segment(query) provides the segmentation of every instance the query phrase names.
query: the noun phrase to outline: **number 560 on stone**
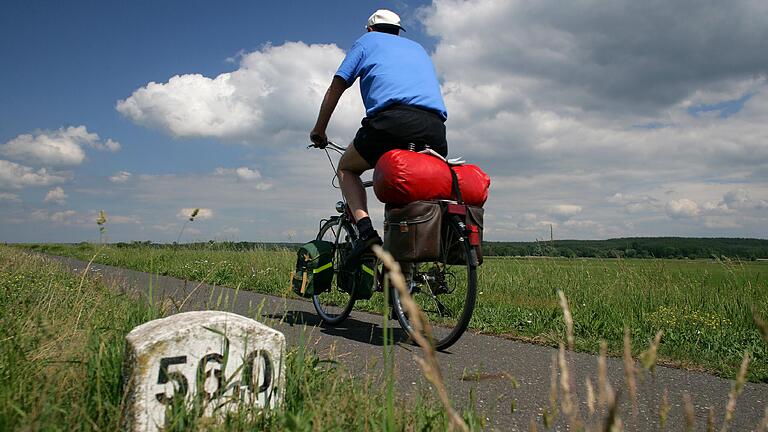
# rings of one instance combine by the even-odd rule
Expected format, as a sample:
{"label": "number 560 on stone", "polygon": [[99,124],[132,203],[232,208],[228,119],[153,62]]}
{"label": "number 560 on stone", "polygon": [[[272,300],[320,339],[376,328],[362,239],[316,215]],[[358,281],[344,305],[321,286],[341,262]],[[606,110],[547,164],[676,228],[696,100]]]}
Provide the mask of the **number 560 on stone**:
{"label": "number 560 on stone", "polygon": [[196,402],[205,407],[204,414],[209,416],[222,413],[236,408],[243,403],[267,409],[275,408],[281,403],[284,375],[285,338],[281,333],[253,320],[231,313],[215,311],[182,313],[146,323],[133,329],[126,338],[126,354],[124,377],[127,388],[127,401],[123,427],[127,430],[140,431],[155,431],[164,427],[169,406]]}

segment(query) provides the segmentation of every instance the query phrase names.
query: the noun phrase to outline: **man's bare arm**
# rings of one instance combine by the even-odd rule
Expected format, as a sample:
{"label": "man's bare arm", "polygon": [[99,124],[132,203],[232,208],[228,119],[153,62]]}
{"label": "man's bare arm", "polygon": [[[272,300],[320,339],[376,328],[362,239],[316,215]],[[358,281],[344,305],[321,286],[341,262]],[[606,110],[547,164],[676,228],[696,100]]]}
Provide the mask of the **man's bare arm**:
{"label": "man's bare arm", "polygon": [[321,104],[317,120],[310,134],[311,141],[317,144],[324,144],[327,140],[326,130],[333,112],[341,96],[348,87],[347,82],[342,78],[338,76],[334,76]]}

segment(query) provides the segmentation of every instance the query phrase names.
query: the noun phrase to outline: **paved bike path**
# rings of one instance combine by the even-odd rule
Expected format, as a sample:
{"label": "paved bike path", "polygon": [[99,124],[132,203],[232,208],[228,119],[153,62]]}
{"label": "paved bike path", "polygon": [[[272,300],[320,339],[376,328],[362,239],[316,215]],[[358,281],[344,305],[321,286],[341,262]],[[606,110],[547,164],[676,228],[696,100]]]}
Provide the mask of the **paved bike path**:
{"label": "paved bike path", "polygon": [[[302,339],[322,357],[332,355],[354,373],[368,373],[382,363],[383,316],[355,311],[346,321],[336,328],[322,327],[311,302],[219,287],[94,263],[91,272],[101,274],[107,285],[126,291],[151,294],[155,300],[171,299],[185,311],[215,309],[225,310],[254,318],[260,313],[262,319],[285,334],[289,344],[297,344]],[[531,418],[537,418],[538,430],[546,430],[541,422],[541,413],[549,404],[552,356],[556,349],[486,335],[467,333],[446,352],[438,353],[439,362],[454,405],[467,406],[473,391],[477,409],[487,420],[489,428],[496,430],[528,430]],[[665,387],[669,390],[670,410],[667,430],[683,430],[682,394],[690,393],[695,407],[696,430],[705,430],[709,407],[715,408],[716,430],[720,427],[732,382],[706,374],[658,366],[655,378],[648,376],[638,384],[638,414],[633,416],[627,403],[623,404],[622,418],[628,430],[647,431],[658,430],[658,410]],[[755,430],[768,404],[768,384],[747,383],[738,401],[731,431]],[[426,383],[413,357],[421,351],[409,344],[398,344],[395,350],[397,384],[400,395],[413,395]],[[596,386],[597,380],[597,356],[581,353],[571,353],[571,369],[580,399],[582,416],[587,415],[585,380],[588,375]],[[608,377],[622,399],[626,399],[622,360],[608,358]],[[74,271],[82,271],[88,263],[64,257],[54,257]],[[568,430],[560,414],[555,430]],[[395,320],[387,322],[394,328],[396,338],[402,334]],[[513,376],[520,385],[515,389],[506,376]]]}

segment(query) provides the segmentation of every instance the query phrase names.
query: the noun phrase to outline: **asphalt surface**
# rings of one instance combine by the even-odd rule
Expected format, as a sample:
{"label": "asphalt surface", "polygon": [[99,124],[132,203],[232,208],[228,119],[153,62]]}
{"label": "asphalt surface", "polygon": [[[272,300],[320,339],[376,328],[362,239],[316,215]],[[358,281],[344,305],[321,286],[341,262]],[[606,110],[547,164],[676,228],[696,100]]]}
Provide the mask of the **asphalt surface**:
{"label": "asphalt surface", "polygon": [[[100,274],[108,285],[124,291],[151,294],[155,300],[173,299],[174,307],[187,311],[215,309],[226,310],[266,322],[285,334],[289,344],[298,344],[302,339],[322,357],[332,356],[354,373],[362,374],[377,370],[382,360],[383,316],[354,311],[343,324],[335,328],[323,327],[310,302],[218,287],[93,263],[90,272]],[[438,353],[439,362],[454,405],[466,408],[473,398],[477,409],[486,419],[488,429],[504,431],[528,430],[532,418],[536,419],[539,430],[545,430],[541,414],[549,405],[552,357],[556,349],[485,335],[467,333],[446,352]],[[608,377],[622,401],[621,418],[628,431],[659,431],[659,408],[665,388],[669,391],[670,410],[666,430],[684,430],[683,394],[690,394],[695,408],[695,430],[705,430],[710,407],[715,408],[715,431],[720,429],[732,382],[707,374],[657,366],[655,376],[646,375],[638,381],[638,410],[634,415],[627,400],[622,359],[608,359]],[[739,398],[730,431],[755,431],[768,408],[768,384],[748,383]],[[413,357],[421,350],[406,343],[396,345],[395,355],[398,392],[401,397],[418,393],[426,383]],[[581,415],[591,424],[599,424],[601,412],[590,418],[587,408],[585,382],[588,375],[597,386],[597,357],[589,354],[569,353],[572,376],[580,402]],[[68,258],[54,257],[74,271],[82,271],[88,263]],[[561,413],[554,426],[554,430],[569,430]],[[387,322],[394,328],[396,338],[403,335],[395,320]],[[510,375],[520,385],[514,388]]]}

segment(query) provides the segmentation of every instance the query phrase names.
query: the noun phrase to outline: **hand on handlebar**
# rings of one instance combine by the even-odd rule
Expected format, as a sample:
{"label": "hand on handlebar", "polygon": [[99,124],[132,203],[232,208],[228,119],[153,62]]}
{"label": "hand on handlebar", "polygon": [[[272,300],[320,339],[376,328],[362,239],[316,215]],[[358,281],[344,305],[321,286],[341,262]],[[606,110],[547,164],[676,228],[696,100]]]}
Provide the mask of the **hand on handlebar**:
{"label": "hand on handlebar", "polygon": [[318,131],[313,130],[310,134],[310,139],[313,143],[312,147],[323,149],[329,144],[326,133]]}

